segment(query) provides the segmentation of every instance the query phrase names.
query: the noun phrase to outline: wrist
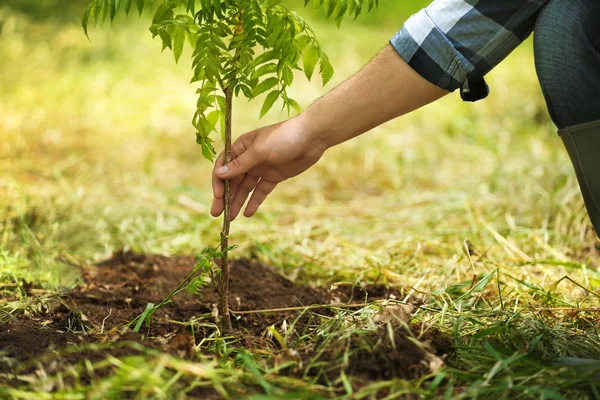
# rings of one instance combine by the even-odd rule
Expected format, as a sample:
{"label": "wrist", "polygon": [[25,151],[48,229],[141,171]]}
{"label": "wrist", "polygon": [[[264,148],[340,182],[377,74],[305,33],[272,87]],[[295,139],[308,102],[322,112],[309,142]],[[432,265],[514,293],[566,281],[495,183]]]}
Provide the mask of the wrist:
{"label": "wrist", "polygon": [[291,120],[298,132],[300,132],[305,138],[309,144],[324,152],[336,144],[330,142],[331,136],[330,130],[324,122],[325,121],[320,121],[318,116],[311,112],[310,108]]}

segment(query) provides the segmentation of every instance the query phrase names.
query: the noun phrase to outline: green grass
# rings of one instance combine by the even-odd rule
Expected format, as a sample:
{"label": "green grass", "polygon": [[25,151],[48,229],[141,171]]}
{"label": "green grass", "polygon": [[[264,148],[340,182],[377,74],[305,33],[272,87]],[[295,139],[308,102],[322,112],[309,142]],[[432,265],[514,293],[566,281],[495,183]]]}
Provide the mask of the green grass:
{"label": "green grass", "polygon": [[[341,282],[379,282],[415,288],[411,295],[426,302],[415,318],[453,335],[456,352],[435,379],[415,382],[388,381],[352,394],[331,391],[307,379],[290,378],[277,373],[274,356],[251,355],[230,348],[220,339],[205,345],[221,354],[219,358],[200,356],[195,364],[147,349],[139,356],[101,361],[91,369],[114,365],[116,373],[93,382],[70,385],[55,377],[56,398],[98,398],[124,390],[138,398],[171,398],[196,385],[208,385],[258,398],[309,398],[307,393],[367,399],[387,389],[399,396],[409,391],[423,398],[594,398],[600,389],[590,376],[568,368],[553,367],[550,361],[559,356],[599,358],[598,312],[566,312],[566,308],[600,308],[597,240],[589,224],[570,163],[547,115],[535,75],[530,41],[526,43],[489,75],[490,98],[475,104],[462,103],[456,94],[332,150],[313,170],[280,186],[256,217],[234,222],[231,241],[241,246],[237,256],[256,254],[264,261],[317,286]],[[186,62],[176,67],[169,54],[159,55],[160,43],[150,40],[146,20],[117,21],[113,28],[92,29],[90,44],[75,21],[62,25],[55,19],[36,19],[0,6],[0,138],[0,274],[3,321],[23,313],[33,315],[43,312],[43,300],[76,285],[81,277],[77,264],[100,260],[122,247],[150,253],[189,254],[217,242],[220,222],[209,217],[211,168],[202,158],[190,125],[195,99]],[[303,107],[363,66],[387,41],[418,3],[404,2],[341,30],[315,17],[315,29],[336,68],[334,82],[325,88],[299,80],[293,94]],[[234,128],[237,134],[286,117],[275,113],[257,122],[260,102],[235,104]],[[0,388],[0,396],[16,398],[50,398],[42,378],[25,380],[19,388]],[[33,300],[19,290],[25,281],[39,284],[45,294]],[[334,337],[342,332],[325,319],[320,329]],[[465,239],[471,242],[470,252],[463,251]],[[125,43],[128,37],[140,38],[132,45]]]}

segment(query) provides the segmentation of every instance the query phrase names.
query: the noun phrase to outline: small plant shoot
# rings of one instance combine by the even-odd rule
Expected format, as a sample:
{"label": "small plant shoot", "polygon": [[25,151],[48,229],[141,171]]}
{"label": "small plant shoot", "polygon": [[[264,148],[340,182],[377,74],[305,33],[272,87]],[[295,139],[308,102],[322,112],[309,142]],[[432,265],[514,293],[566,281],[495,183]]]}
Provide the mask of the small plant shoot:
{"label": "small plant shoot", "polygon": [[[294,71],[303,71],[309,81],[317,70],[325,85],[333,75],[333,67],[310,26],[296,13],[284,5],[281,0],[168,0],[153,2],[142,0],[94,0],[85,11],[82,26],[87,36],[89,23],[101,24],[108,20],[113,21],[119,13],[128,14],[134,10],[141,15],[146,7],[154,10],[150,31],[153,36],[161,39],[163,52],[166,48],[172,51],[176,62],[181,58],[185,47],[189,46],[192,59],[191,82],[197,85],[198,100],[192,122],[202,154],[208,161],[213,161],[216,155],[214,143],[219,136],[224,145],[224,155],[226,163],[232,160],[231,148],[233,99],[239,97],[250,99],[264,95],[259,117],[264,117],[277,102],[289,113],[293,110],[300,112],[299,104],[287,92],[295,78]],[[225,207],[220,251],[210,253],[221,258],[219,268],[212,259],[207,267],[206,251],[201,255],[202,268],[194,268],[198,273],[211,273],[219,294],[219,326],[225,332],[232,330],[228,302],[229,264],[228,260],[232,194],[229,182],[225,182]],[[305,7],[311,5],[316,12],[320,12],[340,25],[344,17],[355,17],[377,5],[378,0],[303,0]],[[201,278],[189,281],[196,285],[202,285],[205,281]],[[151,315],[150,309],[143,319]]]}

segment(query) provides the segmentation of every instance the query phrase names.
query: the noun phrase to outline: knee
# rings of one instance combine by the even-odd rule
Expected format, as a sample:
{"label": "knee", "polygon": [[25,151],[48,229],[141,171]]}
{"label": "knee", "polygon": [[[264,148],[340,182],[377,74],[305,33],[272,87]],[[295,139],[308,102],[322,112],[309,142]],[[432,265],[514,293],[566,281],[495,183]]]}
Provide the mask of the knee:
{"label": "knee", "polygon": [[597,28],[597,22],[600,18],[600,1],[594,0],[550,0],[540,12],[536,21],[534,32],[535,63],[538,76],[550,113],[555,123],[561,127],[572,125],[580,122],[563,115],[579,101],[577,93],[585,94],[595,92],[597,97],[600,78],[599,74],[600,62],[600,32]]}
{"label": "knee", "polygon": [[546,6],[541,10],[536,21],[534,32],[534,44],[536,55],[536,66],[540,68],[541,75],[550,75],[556,78],[560,77],[556,72],[562,68],[572,70],[575,65],[592,53],[597,56],[600,51],[600,34],[597,26],[600,15],[600,3],[596,0],[550,0]]}

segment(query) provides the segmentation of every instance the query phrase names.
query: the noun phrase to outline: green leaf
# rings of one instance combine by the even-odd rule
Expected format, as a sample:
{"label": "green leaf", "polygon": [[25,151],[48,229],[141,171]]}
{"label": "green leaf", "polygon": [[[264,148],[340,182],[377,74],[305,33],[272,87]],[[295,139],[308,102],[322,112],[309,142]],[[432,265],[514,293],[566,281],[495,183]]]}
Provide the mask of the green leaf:
{"label": "green leaf", "polygon": [[173,51],[176,62],[177,64],[183,52],[185,40],[185,32],[182,28],[177,28],[175,31],[173,38]]}
{"label": "green leaf", "polygon": [[370,12],[373,9],[374,5],[374,0],[368,0],[368,11],[366,12]]}
{"label": "green leaf", "polygon": [[[334,18],[337,20],[335,21],[341,23],[341,21],[343,17],[348,9],[348,0],[341,0],[336,8]],[[353,0],[349,1],[353,2]]]}
{"label": "green leaf", "polygon": [[293,82],[294,76],[292,71],[290,67],[286,65],[283,69],[282,72],[282,77],[284,82],[286,86],[291,86],[291,85]]}
{"label": "green leaf", "polygon": [[187,0],[186,11],[192,14],[193,15],[195,15],[196,11],[195,4],[195,0]]}
{"label": "green leaf", "polygon": [[102,5],[100,9],[100,20],[102,24],[105,22],[107,16],[109,3],[109,0],[103,0],[102,3]]}
{"label": "green leaf", "polygon": [[172,38],[170,34],[164,29],[159,29],[158,31],[158,35],[159,35],[162,41],[162,48],[163,52],[166,48],[172,48]]}
{"label": "green leaf", "polygon": [[138,320],[133,330],[136,333],[138,333],[143,323],[152,316],[152,313],[154,308],[154,304],[152,303],[148,303],[145,310],[138,318]]}
{"label": "green leaf", "polygon": [[94,22],[97,26],[98,22],[98,18],[99,19],[102,6],[103,0],[97,0],[93,3],[92,10],[92,11],[94,19]]}
{"label": "green leaf", "polygon": [[358,17],[362,12],[362,0],[360,1],[356,0],[356,6],[354,15],[354,19],[358,18]]}
{"label": "green leaf", "polygon": [[304,52],[308,45],[312,43],[312,40],[309,36],[305,35],[301,35],[295,38],[296,42],[296,47],[300,52]]}
{"label": "green leaf", "polygon": [[314,72],[315,67],[319,58],[319,53],[320,53],[319,49],[315,46],[311,44],[305,50],[303,54],[302,60],[306,77],[310,81]]}
{"label": "green leaf", "polygon": [[260,118],[264,117],[272,107],[278,98],[280,94],[279,90],[272,90],[267,96],[265,100],[261,109],[260,116]]}
{"label": "green leaf", "polygon": [[92,8],[95,3],[91,3],[87,8],[82,18],[82,22],[81,24],[85,34],[88,38],[89,40],[88,27],[88,23]]}
{"label": "green leaf", "polygon": [[136,4],[140,17],[144,9],[145,5],[145,0],[136,0]]}
{"label": "green leaf", "polygon": [[251,99],[254,97],[252,91],[249,86],[242,84],[241,83],[238,87],[240,88],[246,98]]}
{"label": "green leaf", "polygon": [[299,113],[301,112],[301,108],[299,104],[293,99],[289,98],[288,97],[287,102],[297,113]]}
{"label": "green leaf", "polygon": [[188,44],[191,46],[194,51],[195,51],[197,42],[196,38],[194,34],[190,32],[187,32],[185,33]]}
{"label": "green leaf", "polygon": [[204,141],[201,146],[202,148],[202,153],[204,158],[211,162],[213,162],[216,154],[216,152],[212,144],[207,141]]}
{"label": "green leaf", "polygon": [[157,7],[152,20],[152,24],[159,24],[164,21],[167,20],[173,19],[173,13],[172,9],[171,9],[164,4],[162,4]]}
{"label": "green leaf", "polygon": [[216,126],[219,120],[222,116],[222,112],[219,110],[213,110],[208,114],[206,118],[212,125]]}
{"label": "green leaf", "polygon": [[220,0],[212,0],[212,3],[214,11],[216,15],[220,20],[221,18],[222,20],[223,16],[221,12],[221,4]]}
{"label": "green leaf", "polygon": [[212,162],[213,162],[216,152],[213,146],[212,147],[211,139],[206,136],[200,132],[197,132],[196,137],[196,142],[201,145],[203,157]]}
{"label": "green leaf", "polygon": [[357,0],[349,0],[348,11],[347,9],[348,15],[352,15],[355,11],[357,6]]}
{"label": "green leaf", "polygon": [[127,16],[129,14],[131,7],[131,0],[124,0],[124,10]]}
{"label": "green leaf", "polygon": [[206,135],[205,139],[210,142],[208,135],[212,132],[217,130],[215,126],[207,117],[200,119],[200,121],[199,121],[201,125],[203,130],[205,131]]}
{"label": "green leaf", "polygon": [[117,9],[117,5],[115,1],[116,0],[109,0],[109,5],[108,3],[109,10],[108,8],[109,16],[111,23],[114,19],[116,14]]}
{"label": "green leaf", "polygon": [[220,95],[216,95],[215,97],[220,110],[224,113],[226,112],[226,99],[225,97]]}
{"label": "green leaf", "polygon": [[321,54],[320,63],[320,72],[322,76],[323,85],[325,85],[329,82],[332,77],[334,73],[334,70],[327,56],[323,53]]}
{"label": "green leaf", "polygon": [[332,14],[335,9],[337,4],[335,0],[325,0],[325,4],[324,5],[326,8],[326,16],[327,18],[331,17]]}
{"label": "green leaf", "polygon": [[273,63],[268,63],[270,64],[265,64],[260,67],[253,72],[252,74],[252,78],[258,78],[263,76],[264,75],[275,72],[277,69],[277,64]]}
{"label": "green leaf", "polygon": [[278,79],[274,77],[270,77],[261,82],[261,83],[254,88],[253,92],[253,96],[255,97],[271,89],[277,85],[279,81],[278,80]]}
{"label": "green leaf", "polygon": [[265,63],[269,61],[276,60],[278,59],[278,53],[273,50],[270,50],[257,56],[254,62],[254,65],[258,66],[259,65]]}

